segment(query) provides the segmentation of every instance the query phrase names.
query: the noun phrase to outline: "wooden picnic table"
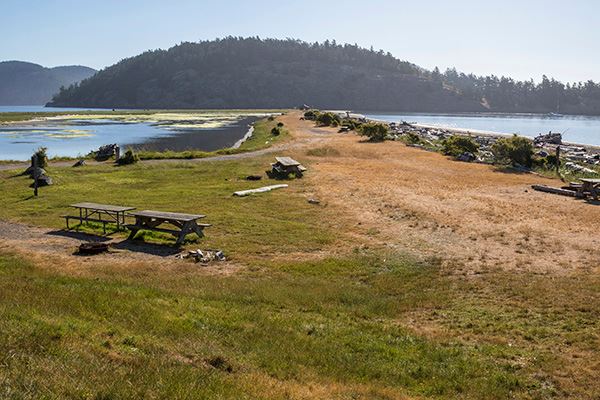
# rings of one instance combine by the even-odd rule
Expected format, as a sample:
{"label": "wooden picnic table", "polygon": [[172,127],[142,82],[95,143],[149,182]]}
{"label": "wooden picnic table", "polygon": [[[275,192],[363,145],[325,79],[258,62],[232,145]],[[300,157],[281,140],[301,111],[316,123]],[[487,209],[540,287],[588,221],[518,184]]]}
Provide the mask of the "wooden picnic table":
{"label": "wooden picnic table", "polygon": [[275,157],[276,162],[271,164],[272,169],[271,171],[271,175],[281,178],[287,178],[291,173],[295,174],[298,178],[302,177],[304,172],[306,171],[306,168],[297,161],[289,157]]}
{"label": "wooden picnic table", "polygon": [[118,206],[85,202],[73,204],[69,206],[79,210],[79,216],[73,216],[67,215],[62,217],[66,220],[67,229],[70,229],[69,222],[71,220],[78,220],[80,224],[90,222],[98,222],[103,224],[104,233],[106,233],[106,223],[116,223],[118,229],[125,224],[125,213],[135,209],[135,207]]}
{"label": "wooden picnic table", "polygon": [[[197,223],[198,220],[206,217],[205,215],[197,214],[190,214],[166,212],[149,210],[129,212],[127,215],[135,218],[135,223],[127,226],[131,232],[128,239],[133,239],[139,230],[147,230],[168,233],[177,237],[176,245],[181,245],[188,234],[195,233],[200,237],[204,237],[203,229],[212,225],[209,224],[201,224]],[[177,229],[162,228],[159,226],[166,223],[175,226]]]}
{"label": "wooden picnic table", "polygon": [[600,179],[583,178],[580,179],[582,183],[581,187],[577,190],[578,197],[584,197],[588,192],[592,196],[594,200],[598,200],[598,197],[600,193]]}

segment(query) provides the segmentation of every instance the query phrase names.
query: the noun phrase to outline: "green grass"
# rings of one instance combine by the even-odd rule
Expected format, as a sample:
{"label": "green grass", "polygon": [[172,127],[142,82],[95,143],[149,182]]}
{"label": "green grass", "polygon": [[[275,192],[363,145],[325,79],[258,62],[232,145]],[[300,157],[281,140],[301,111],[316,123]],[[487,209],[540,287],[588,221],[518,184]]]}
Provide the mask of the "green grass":
{"label": "green grass", "polygon": [[17,221],[55,228],[64,228],[64,220],[59,217],[75,210],[69,210],[69,204],[83,201],[130,206],[145,209],[207,214],[205,221],[214,225],[205,231],[207,237],[199,242],[206,248],[221,248],[234,257],[240,255],[249,256],[278,251],[317,251],[333,240],[334,235],[321,220],[320,208],[308,204],[303,192],[308,189],[306,180],[297,180],[290,182],[290,188],[245,198],[234,197],[232,192],[267,185],[271,181],[253,182],[244,180],[247,175],[262,174],[269,166],[270,156],[248,160],[217,162],[174,162],[155,164],[141,164],[119,167],[110,165],[90,166],[79,168],[61,167],[51,167],[46,170],[56,183],[52,186],[40,188],[40,197],[33,198],[29,177],[16,175],[19,171],[0,171],[0,189],[3,193],[0,219]]}
{"label": "green grass", "polygon": [[[55,268],[38,267],[6,254],[0,258],[0,366],[0,393],[3,398],[275,398],[301,398],[299,387],[324,388],[327,398],[396,398],[402,393],[438,398],[477,398],[496,399],[545,393],[536,381],[514,369],[511,358],[521,353],[505,344],[475,344],[429,339],[404,326],[410,313],[444,311],[453,300],[451,287],[444,288],[437,267],[417,264],[407,259],[385,259],[358,253],[353,259],[329,259],[311,263],[265,264],[259,269],[222,277],[198,273],[196,267],[175,271],[114,271],[108,265],[76,278]],[[322,398],[317,392],[306,397]]]}

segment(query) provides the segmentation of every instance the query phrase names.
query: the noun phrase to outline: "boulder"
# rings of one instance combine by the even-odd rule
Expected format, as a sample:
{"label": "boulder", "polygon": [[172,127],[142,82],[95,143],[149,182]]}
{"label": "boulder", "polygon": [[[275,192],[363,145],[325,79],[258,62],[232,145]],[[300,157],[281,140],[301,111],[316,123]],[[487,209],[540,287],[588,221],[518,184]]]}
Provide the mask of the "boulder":
{"label": "boulder", "polygon": [[40,177],[46,175],[46,171],[42,168],[39,168],[39,167],[34,171],[34,168],[31,166],[24,171],[23,175],[29,175],[32,179],[35,175],[34,172],[38,172],[37,173],[37,176]]}
{"label": "boulder", "polygon": [[476,160],[476,156],[472,153],[468,152],[465,152],[461,154],[456,158],[459,161],[467,162],[471,162]]}
{"label": "boulder", "polygon": [[[37,181],[38,187],[49,186],[53,184],[53,181],[51,177],[46,175],[41,175],[40,177],[39,175]],[[33,182],[30,186],[30,187],[34,187],[34,183]]]}

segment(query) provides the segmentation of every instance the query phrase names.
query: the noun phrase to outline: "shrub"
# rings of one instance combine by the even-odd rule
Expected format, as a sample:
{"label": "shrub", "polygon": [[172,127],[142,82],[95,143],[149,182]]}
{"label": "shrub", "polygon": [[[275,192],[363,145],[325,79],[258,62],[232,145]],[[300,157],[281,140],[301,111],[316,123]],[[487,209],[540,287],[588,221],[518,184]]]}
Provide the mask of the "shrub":
{"label": "shrub", "polygon": [[403,141],[409,144],[418,144],[423,142],[421,136],[414,132],[409,132],[403,135]]}
{"label": "shrub", "polygon": [[316,120],[320,112],[316,110],[310,110],[304,113],[304,118],[308,120]]}
{"label": "shrub", "polygon": [[509,138],[503,138],[499,139],[492,145],[491,150],[494,156],[495,162],[506,164],[511,164],[514,166],[523,166],[530,167],[532,166],[533,146],[529,139],[515,135]]}
{"label": "shrub", "polygon": [[324,126],[331,126],[335,127],[339,125],[341,123],[341,119],[337,114],[330,112],[324,112],[326,113],[321,113],[317,116],[316,120],[319,125]]}
{"label": "shrub", "polygon": [[35,158],[37,163],[37,167],[42,168],[46,168],[48,164],[47,152],[47,148],[45,147],[41,147],[33,154],[33,158]]}
{"label": "shrub", "polygon": [[368,122],[370,123],[365,123],[361,125],[359,135],[368,137],[369,141],[374,142],[379,142],[384,140],[388,134],[388,125],[381,123]]}
{"label": "shrub", "polygon": [[275,136],[279,136],[281,133],[281,131],[279,127],[273,127],[271,131],[271,135]]}
{"label": "shrub", "polygon": [[273,116],[269,116],[268,119],[268,121],[274,121],[275,117]]}
{"label": "shrub", "polygon": [[277,124],[277,128],[278,127],[280,128],[284,126],[284,123],[282,122],[278,122]]}
{"label": "shrub", "polygon": [[117,160],[118,165],[128,165],[138,163],[139,159],[138,155],[134,153],[131,149],[128,149],[122,157]]}
{"label": "shrub", "polygon": [[446,139],[442,143],[442,150],[444,154],[450,156],[457,157],[466,152],[475,154],[479,151],[479,146],[472,138],[464,136],[458,135],[453,135]]}
{"label": "shrub", "polygon": [[362,124],[360,121],[354,119],[348,118],[342,120],[341,125],[346,126],[347,126],[349,130],[353,130],[355,131],[359,129]]}

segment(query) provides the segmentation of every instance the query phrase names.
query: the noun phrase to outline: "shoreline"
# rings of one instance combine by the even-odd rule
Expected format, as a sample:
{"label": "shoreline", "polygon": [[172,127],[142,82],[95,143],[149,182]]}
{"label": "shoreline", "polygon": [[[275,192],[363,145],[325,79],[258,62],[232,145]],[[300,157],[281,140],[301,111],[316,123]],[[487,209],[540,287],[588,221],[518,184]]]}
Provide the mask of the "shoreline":
{"label": "shoreline", "polygon": [[[416,128],[437,130],[441,130],[462,135],[475,136],[481,136],[497,138],[506,138],[515,135],[527,138],[533,141],[533,137],[515,133],[507,133],[474,129],[466,128],[459,128],[447,126],[423,124],[421,123],[407,123]],[[570,147],[577,147],[584,148],[587,150],[595,152],[600,152],[600,145],[595,145],[582,143],[562,141],[561,146]],[[363,117],[370,121],[378,122],[388,124],[391,122],[389,121],[366,117]],[[397,124],[403,122],[397,120]]]}
{"label": "shoreline", "polygon": [[251,124],[248,130],[244,136],[231,146],[232,149],[236,149],[240,148],[242,144],[252,137],[255,129],[254,124]]}

